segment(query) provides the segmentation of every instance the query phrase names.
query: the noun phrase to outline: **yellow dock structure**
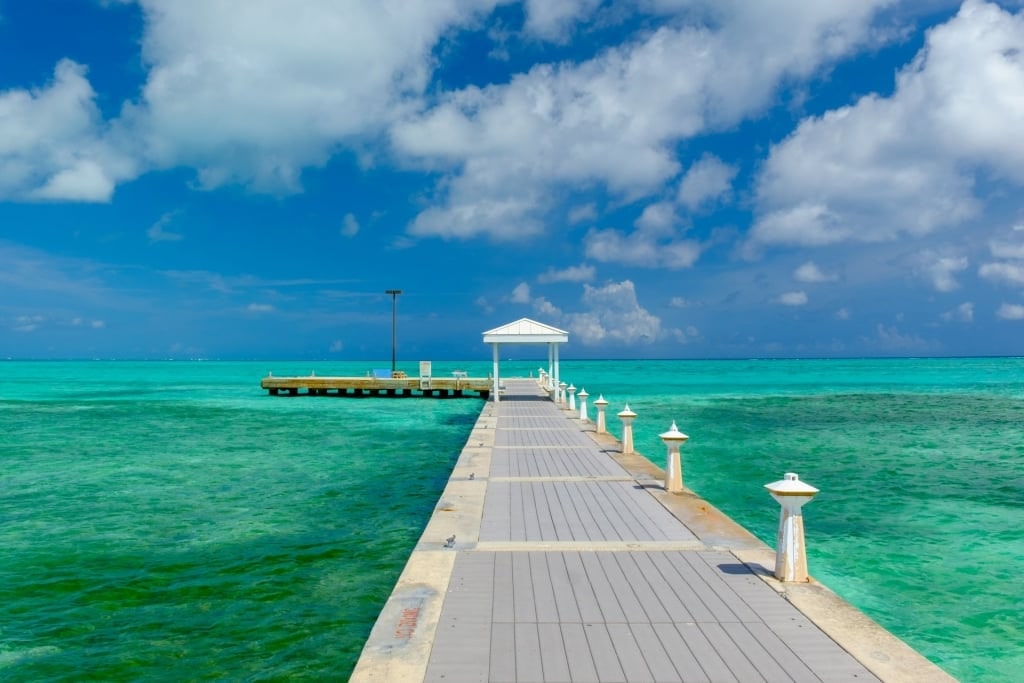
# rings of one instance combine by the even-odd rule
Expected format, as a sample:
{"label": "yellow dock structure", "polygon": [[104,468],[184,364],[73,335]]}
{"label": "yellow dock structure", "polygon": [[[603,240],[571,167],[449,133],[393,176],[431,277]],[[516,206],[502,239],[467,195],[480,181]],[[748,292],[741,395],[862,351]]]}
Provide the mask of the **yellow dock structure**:
{"label": "yellow dock structure", "polygon": [[492,379],[459,376],[420,378],[413,377],[383,378],[371,376],[367,377],[298,376],[280,377],[269,375],[261,380],[261,387],[271,395],[297,396],[302,395],[319,396],[364,397],[372,396],[389,397],[478,398],[487,399],[491,396]]}

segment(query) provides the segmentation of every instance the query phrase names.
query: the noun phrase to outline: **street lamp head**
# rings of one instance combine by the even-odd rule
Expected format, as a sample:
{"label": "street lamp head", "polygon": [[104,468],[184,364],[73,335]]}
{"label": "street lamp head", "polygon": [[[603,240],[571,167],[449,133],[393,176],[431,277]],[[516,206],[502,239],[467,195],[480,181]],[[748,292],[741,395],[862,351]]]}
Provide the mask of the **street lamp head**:
{"label": "street lamp head", "polygon": [[394,296],[399,295],[403,293],[402,290],[398,289],[390,289],[385,291],[385,293]]}

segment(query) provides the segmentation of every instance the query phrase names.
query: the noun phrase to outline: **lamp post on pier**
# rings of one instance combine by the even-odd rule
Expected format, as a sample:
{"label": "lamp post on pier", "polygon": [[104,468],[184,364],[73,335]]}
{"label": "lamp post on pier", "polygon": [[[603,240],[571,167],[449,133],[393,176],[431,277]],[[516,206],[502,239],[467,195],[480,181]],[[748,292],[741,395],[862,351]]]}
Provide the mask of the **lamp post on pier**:
{"label": "lamp post on pier", "polygon": [[392,296],[392,368],[392,377],[396,369],[396,322],[397,300],[397,295],[404,293],[399,289],[388,289],[385,293]]}

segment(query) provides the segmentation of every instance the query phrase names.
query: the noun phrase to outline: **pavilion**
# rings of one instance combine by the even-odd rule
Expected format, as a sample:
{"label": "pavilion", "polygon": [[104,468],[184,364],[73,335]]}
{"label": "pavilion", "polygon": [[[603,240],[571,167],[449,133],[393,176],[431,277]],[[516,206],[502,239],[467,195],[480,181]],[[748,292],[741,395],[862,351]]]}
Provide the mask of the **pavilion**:
{"label": "pavilion", "polygon": [[559,364],[559,345],[568,342],[568,332],[527,318],[521,319],[483,333],[483,342],[492,345],[493,353],[493,397],[496,402],[500,400],[499,389],[500,385],[499,376],[500,357],[499,348],[501,344],[548,344],[548,374],[552,382],[551,394],[553,399],[560,381]]}

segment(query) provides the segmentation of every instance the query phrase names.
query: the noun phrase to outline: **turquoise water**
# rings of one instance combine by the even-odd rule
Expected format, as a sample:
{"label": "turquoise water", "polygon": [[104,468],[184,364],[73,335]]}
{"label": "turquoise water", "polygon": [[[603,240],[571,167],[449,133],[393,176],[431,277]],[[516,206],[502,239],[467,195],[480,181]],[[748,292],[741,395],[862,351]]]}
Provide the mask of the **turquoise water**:
{"label": "turquoise water", "polygon": [[[7,362],[0,364],[0,606],[0,679],[16,681],[266,679],[344,679],[432,509],[481,405],[477,400],[418,400],[267,397],[257,386],[264,374],[364,374],[374,364],[272,363]],[[637,448],[662,465],[664,448],[657,436],[674,419],[691,438],[684,448],[685,483],[771,543],[779,510],[761,486],[792,470],[823,491],[805,510],[811,573],[963,681],[1011,681],[1024,669],[1024,619],[1019,608],[1024,560],[1024,359],[966,360],[748,361],[564,361],[563,378],[609,399],[614,413],[627,401],[637,413]],[[486,375],[490,363],[434,363],[435,374],[461,369]],[[525,376],[542,364],[536,360],[503,364],[503,372]]]}
{"label": "turquoise water", "polygon": [[271,398],[257,388],[266,364],[220,363],[4,363],[0,391],[0,544],[5,558],[0,564],[0,679],[21,681],[246,680],[344,680],[355,661],[373,621],[431,511],[480,408],[480,401],[416,401],[350,400]]}

